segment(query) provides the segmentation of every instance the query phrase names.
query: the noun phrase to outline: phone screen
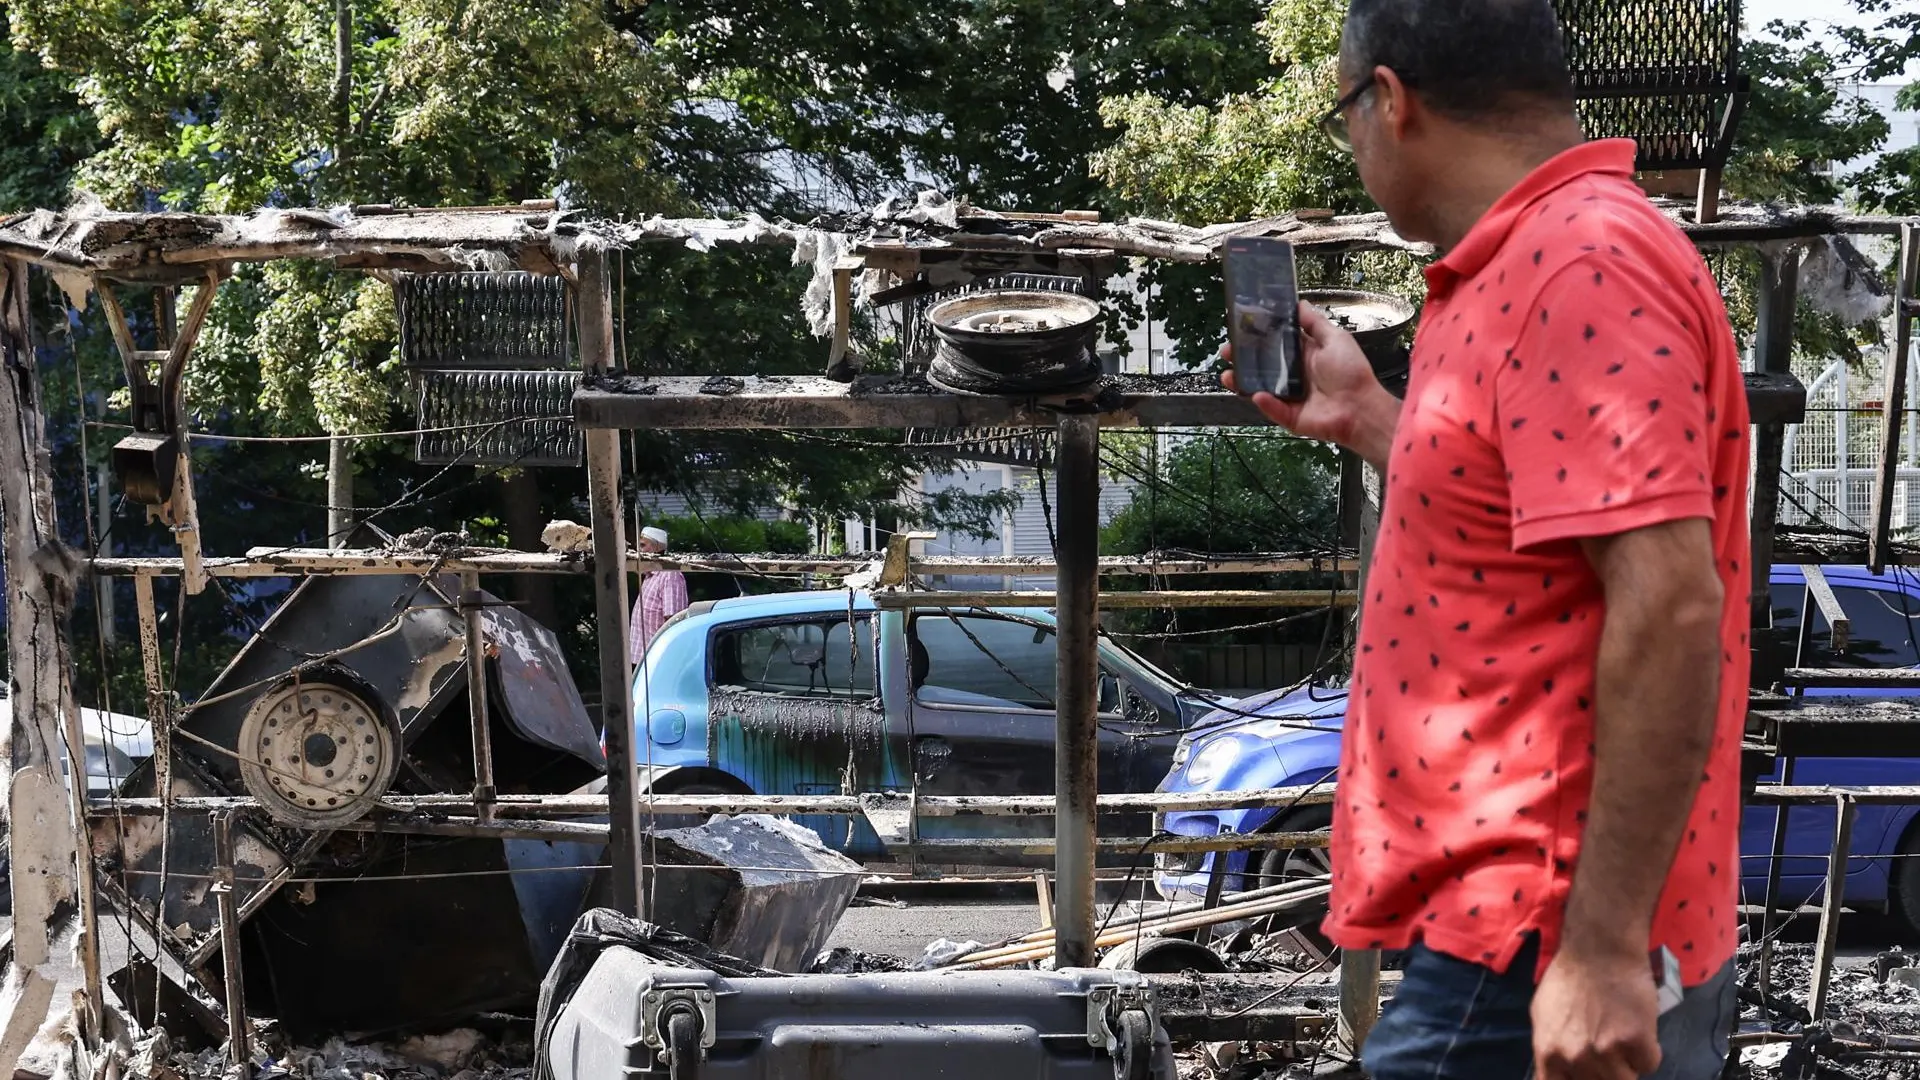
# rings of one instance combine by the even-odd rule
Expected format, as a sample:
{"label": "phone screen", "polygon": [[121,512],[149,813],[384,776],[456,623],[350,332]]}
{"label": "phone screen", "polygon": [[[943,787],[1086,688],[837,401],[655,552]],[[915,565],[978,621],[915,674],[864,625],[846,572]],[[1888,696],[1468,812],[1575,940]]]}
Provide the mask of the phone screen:
{"label": "phone screen", "polygon": [[1245,396],[1264,391],[1289,402],[1302,400],[1307,392],[1300,357],[1298,315],[1299,305],[1293,247],[1286,241],[1264,238],[1234,238],[1227,242],[1223,263],[1228,305],[1228,338],[1231,346],[1236,388]]}

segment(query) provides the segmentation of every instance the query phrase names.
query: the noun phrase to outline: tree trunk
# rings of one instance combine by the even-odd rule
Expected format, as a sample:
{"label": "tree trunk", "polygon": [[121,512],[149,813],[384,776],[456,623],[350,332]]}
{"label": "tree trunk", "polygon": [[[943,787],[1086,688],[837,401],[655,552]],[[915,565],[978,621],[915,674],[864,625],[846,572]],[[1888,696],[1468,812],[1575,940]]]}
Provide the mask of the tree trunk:
{"label": "tree trunk", "polygon": [[[511,547],[517,550],[535,552],[545,550],[541,536],[544,526],[538,475],[533,469],[509,470],[503,481],[503,513]],[[516,577],[514,596],[524,612],[542,625],[558,633],[558,611],[552,576],[543,574],[523,574]]]}

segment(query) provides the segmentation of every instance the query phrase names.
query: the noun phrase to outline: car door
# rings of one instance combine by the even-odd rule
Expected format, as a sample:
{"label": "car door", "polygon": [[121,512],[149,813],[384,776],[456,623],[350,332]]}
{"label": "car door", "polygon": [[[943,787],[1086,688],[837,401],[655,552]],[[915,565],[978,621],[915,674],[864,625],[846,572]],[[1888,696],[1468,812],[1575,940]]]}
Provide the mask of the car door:
{"label": "car door", "polygon": [[[1832,650],[1829,624],[1817,609],[1812,611],[1813,634],[1799,666],[1822,668],[1874,668],[1911,667],[1920,662],[1915,630],[1920,629],[1920,600],[1901,588],[1897,578],[1855,578],[1830,573],[1835,596],[1848,615],[1853,630],[1845,650]],[[1828,856],[1832,848],[1836,811],[1828,806],[1796,806],[1791,811],[1781,867],[1783,903],[1793,904],[1817,899],[1824,885]],[[1896,826],[1912,817],[1913,807],[1863,803],[1858,807],[1850,851],[1848,895],[1853,900],[1876,899],[1885,887],[1889,856],[1900,839]],[[1795,760],[1793,782],[1797,785],[1920,785],[1920,759],[1889,757],[1830,758],[1806,757]],[[1746,809],[1742,823],[1742,871],[1751,903],[1763,902],[1777,808],[1757,805]],[[1774,632],[1789,651],[1798,647],[1806,588],[1796,573],[1790,579],[1778,574],[1771,588]],[[1859,695],[1860,691],[1811,690],[1808,696]],[[1782,769],[1778,765],[1761,782],[1778,782]],[[1874,691],[1873,696],[1900,696],[1904,691]]]}
{"label": "car door", "polygon": [[[918,792],[937,795],[1051,795],[1054,791],[1056,728],[1057,639],[1052,627],[1043,622],[978,611],[924,611],[915,613],[908,627],[911,695],[907,720]],[[1143,770],[1136,766],[1116,692],[1100,716],[1100,791],[1126,790]],[[922,835],[1053,835],[1052,816],[991,818],[922,818]],[[1122,683],[1104,671],[1101,684],[1117,689]]]}
{"label": "car door", "polygon": [[[714,629],[709,639],[709,761],[714,767],[741,779],[757,794],[834,795],[845,793],[849,777],[855,793],[899,787],[904,777],[887,726],[880,690],[871,616],[840,612],[727,624]],[[857,855],[879,855],[883,848],[864,819],[806,816],[795,819],[818,832],[831,844]]]}

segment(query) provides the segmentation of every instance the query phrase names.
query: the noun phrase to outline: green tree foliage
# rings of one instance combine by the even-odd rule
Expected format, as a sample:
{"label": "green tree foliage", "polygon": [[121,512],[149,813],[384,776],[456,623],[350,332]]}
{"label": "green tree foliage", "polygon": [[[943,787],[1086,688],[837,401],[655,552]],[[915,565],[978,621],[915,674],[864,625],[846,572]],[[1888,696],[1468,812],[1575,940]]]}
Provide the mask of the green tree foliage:
{"label": "green tree foliage", "polygon": [[[1115,3],[1110,0],[969,0],[965,3],[917,4],[902,0],[834,0],[805,4],[770,4],[746,0],[667,0],[633,8],[616,22],[657,45],[660,60],[682,92],[661,145],[705,203],[753,209],[797,195],[866,204],[899,187],[904,174],[917,173],[952,192],[981,201],[1049,209],[1102,204],[1104,192],[1085,171],[1086,156],[1112,140],[1097,121],[1103,99],[1143,91],[1171,101],[1199,103],[1248,88],[1260,78],[1264,59],[1252,31],[1260,12],[1259,0],[1206,3]],[[723,160],[719,147],[761,154],[760,160]],[[790,169],[800,184],[781,183],[780,170]]]}
{"label": "green tree foliage", "polygon": [[[1855,8],[1878,21],[1871,31],[1847,26],[1838,31],[1854,55],[1861,59],[1859,79],[1873,81],[1903,77],[1920,59],[1920,12],[1910,4],[1897,4],[1887,0],[1854,0]],[[1863,201],[1869,208],[1905,215],[1920,213],[1920,146],[1887,153],[1856,179]],[[1920,109],[1920,81],[1904,86],[1895,104],[1902,109]]]}
{"label": "green tree foliage", "polygon": [[[1107,554],[1140,554],[1161,549],[1215,552],[1295,552],[1332,555],[1338,551],[1337,456],[1329,446],[1267,429],[1228,429],[1178,438],[1163,454],[1155,436],[1109,436],[1103,440],[1103,458],[1111,475],[1137,485],[1135,500],[1102,531],[1102,547]],[[1223,629],[1290,616],[1298,611],[1199,608],[1167,611],[1114,612],[1107,620],[1114,629],[1130,633]],[[1335,588],[1338,580],[1330,575],[1292,574],[1264,578],[1196,576],[1172,579],[1173,587],[1203,589],[1266,587],[1286,589]],[[1280,630],[1228,635],[1230,640],[1318,640],[1324,623],[1305,618]],[[1108,588],[1145,587],[1118,581]]]}

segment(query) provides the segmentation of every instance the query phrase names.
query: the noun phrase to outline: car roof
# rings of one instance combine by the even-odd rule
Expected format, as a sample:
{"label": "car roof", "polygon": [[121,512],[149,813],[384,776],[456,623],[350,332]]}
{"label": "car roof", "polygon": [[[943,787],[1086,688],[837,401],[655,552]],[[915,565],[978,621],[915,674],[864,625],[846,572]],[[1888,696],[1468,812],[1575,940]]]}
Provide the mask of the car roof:
{"label": "car roof", "polygon": [[[1851,585],[1888,588],[1920,588],[1920,579],[1911,568],[1891,566],[1882,574],[1876,576],[1866,565],[1821,565],[1822,574],[1831,582],[1844,582]],[[1804,575],[1800,565],[1791,563],[1775,563],[1770,579],[1775,583],[1804,581]]]}
{"label": "car roof", "polygon": [[[735,621],[747,618],[761,618],[824,613],[844,613],[849,608],[849,591],[842,590],[818,590],[733,597],[713,602],[695,615],[717,621]],[[1054,621],[1053,611],[1039,608],[1007,608],[987,612],[966,608],[953,608],[956,613],[963,611],[976,614],[1004,614],[1050,622]],[[852,592],[852,609],[857,613],[871,613],[877,609],[870,592],[865,589]]]}

